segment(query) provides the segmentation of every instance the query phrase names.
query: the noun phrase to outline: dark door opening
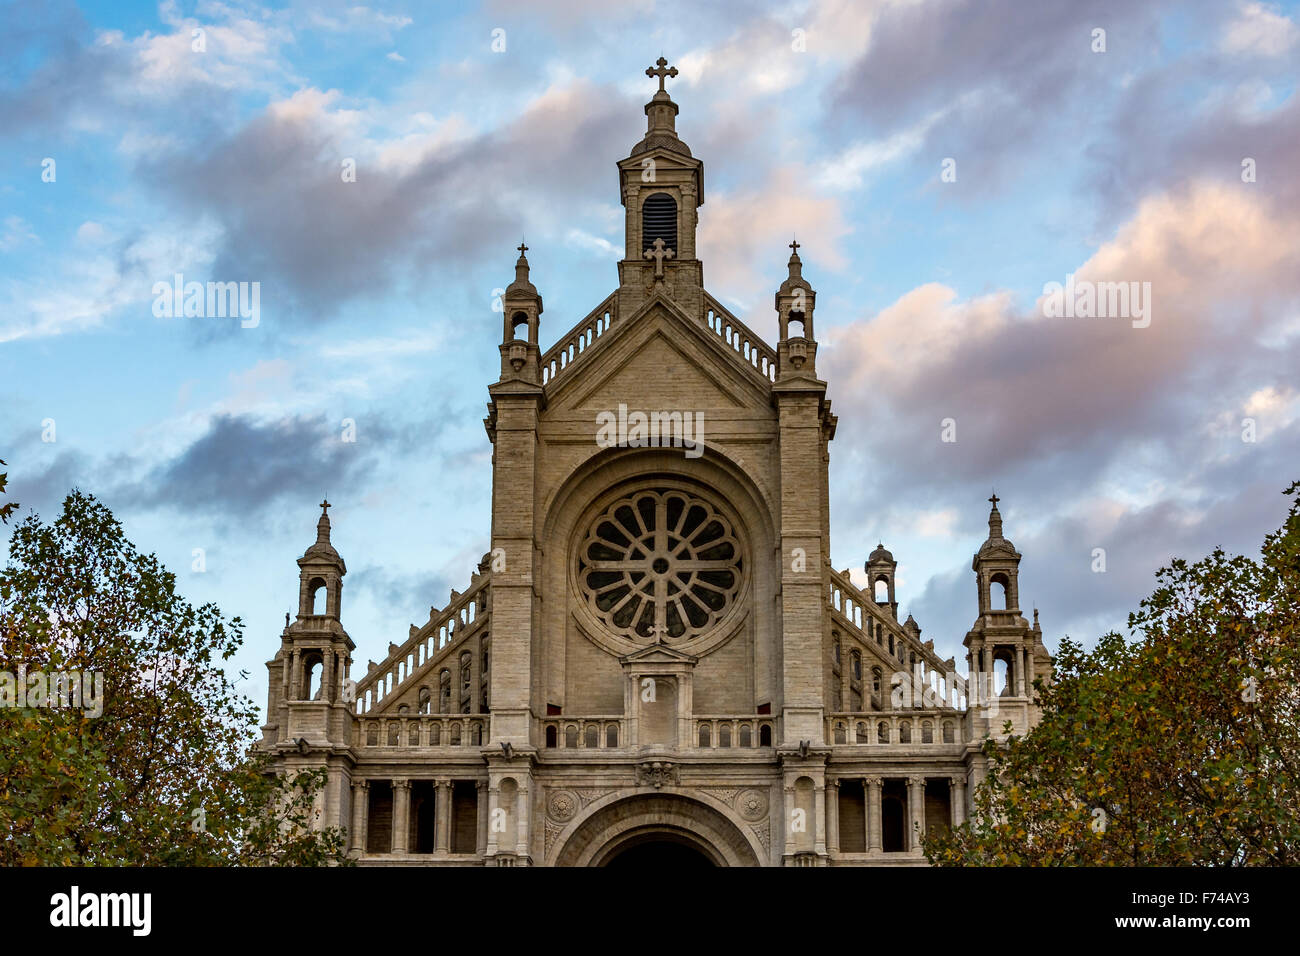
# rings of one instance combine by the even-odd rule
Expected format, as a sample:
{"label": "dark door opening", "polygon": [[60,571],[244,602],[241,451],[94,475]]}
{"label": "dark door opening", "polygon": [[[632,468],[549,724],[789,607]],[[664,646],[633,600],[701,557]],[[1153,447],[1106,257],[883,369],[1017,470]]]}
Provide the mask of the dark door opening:
{"label": "dark door opening", "polygon": [[712,867],[716,864],[697,848],[688,843],[670,839],[653,838],[633,843],[618,851],[602,865],[609,867],[628,868],[678,868],[699,869]]}

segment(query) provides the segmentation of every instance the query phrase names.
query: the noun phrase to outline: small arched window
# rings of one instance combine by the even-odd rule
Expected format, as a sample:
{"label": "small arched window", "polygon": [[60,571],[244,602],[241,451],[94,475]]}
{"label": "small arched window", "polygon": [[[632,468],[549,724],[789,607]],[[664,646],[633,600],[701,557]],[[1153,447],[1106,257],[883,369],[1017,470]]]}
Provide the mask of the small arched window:
{"label": "small arched window", "polygon": [[441,743],[441,725],[435,721],[430,727],[429,746],[439,746]]}
{"label": "small arched window", "polygon": [[511,318],[511,338],[514,340],[526,339],[528,334],[527,326],[528,318],[526,314],[521,311],[516,311]]}
{"label": "small arched window", "polygon": [[665,248],[677,251],[677,204],[673,197],[667,193],[657,192],[648,196],[642,207],[642,216],[643,236],[642,245],[643,251],[653,249],[656,239],[662,239]]}
{"label": "small arched window", "polygon": [[841,663],[841,648],[839,640],[835,640],[833,643],[833,659],[836,664]]}
{"label": "small arched window", "polygon": [[760,746],[765,747],[772,747],[772,729],[770,724],[763,724],[760,729]]}
{"label": "small arched window", "polygon": [[846,725],[842,722],[837,722],[834,727],[834,742],[837,744],[844,744],[847,742],[846,731]]}
{"label": "small arched window", "polygon": [[890,742],[890,732],[889,723],[882,721],[878,723],[877,733],[878,735],[878,742],[886,744]]}
{"label": "small arched window", "polygon": [[732,745],[731,734],[731,729],[729,725],[723,725],[719,730],[719,747],[729,748]]}
{"label": "small arched window", "polygon": [[593,749],[598,747],[598,728],[594,725],[588,725],[585,731],[584,738],[584,746]]}
{"label": "small arched window", "polygon": [[899,743],[911,743],[911,726],[910,721],[903,721],[899,727]]}
{"label": "small arched window", "polygon": [[933,726],[931,721],[925,720],[922,724],[922,743],[933,743]]}
{"label": "small arched window", "polygon": [[419,722],[412,722],[408,727],[408,735],[407,746],[419,746]]}
{"label": "small arched window", "polygon": [[881,689],[882,672],[879,667],[873,667],[872,672],[872,681],[873,693],[879,694]]}
{"label": "small arched window", "polygon": [[855,729],[856,741],[859,743],[864,743],[868,742],[868,732],[866,722],[857,722]]}
{"label": "small arched window", "polygon": [[618,745],[618,730],[617,725],[611,724],[606,729],[606,747],[615,749]]}
{"label": "small arched window", "polygon": [[398,723],[394,722],[389,724],[388,728],[387,741],[388,746],[400,746],[400,728]]}
{"label": "small arched window", "polygon": [[578,730],[576,726],[570,724],[565,731],[565,744],[566,748],[576,748],[578,745]]}
{"label": "small arched window", "polygon": [[546,727],[546,748],[556,748],[558,739],[557,728],[553,725]]}
{"label": "small arched window", "polygon": [[367,726],[366,742],[368,746],[374,746],[378,745],[378,725],[372,722]]}
{"label": "small arched window", "polygon": [[419,699],[418,709],[420,714],[425,715],[431,713],[431,694],[428,687],[421,687],[419,693]]}
{"label": "small arched window", "polygon": [[942,728],[942,738],[944,743],[954,743],[954,727],[952,721],[944,721]]}
{"label": "small arched window", "polygon": [[851,656],[852,677],[855,679],[861,679],[861,657],[858,651],[854,650]]}
{"label": "small arched window", "polygon": [[752,734],[750,726],[746,724],[740,728],[739,739],[739,746],[743,748],[748,748],[752,746]]}
{"label": "small arched window", "polygon": [[712,746],[711,739],[711,730],[710,726],[706,724],[702,724],[699,728],[698,737],[698,745],[702,748],[709,748]]}
{"label": "small arched window", "polygon": [[460,746],[462,741],[461,730],[461,724],[458,722],[451,725],[449,736],[449,746]]}

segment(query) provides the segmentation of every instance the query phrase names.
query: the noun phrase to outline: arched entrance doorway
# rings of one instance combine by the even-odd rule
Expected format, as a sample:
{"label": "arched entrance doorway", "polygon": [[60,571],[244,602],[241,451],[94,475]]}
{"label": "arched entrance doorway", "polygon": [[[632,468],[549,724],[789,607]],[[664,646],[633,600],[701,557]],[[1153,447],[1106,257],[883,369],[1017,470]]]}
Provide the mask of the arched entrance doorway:
{"label": "arched entrance doorway", "polygon": [[760,845],[724,812],[685,794],[660,792],[627,796],[612,796],[590,806],[587,814],[575,819],[551,863],[556,866],[749,866],[760,865]]}
{"label": "arched entrance doorway", "polygon": [[664,832],[650,832],[640,836],[634,836],[612,847],[602,854],[596,865],[615,868],[660,869],[705,869],[719,865],[715,858],[696,842],[677,834]]}

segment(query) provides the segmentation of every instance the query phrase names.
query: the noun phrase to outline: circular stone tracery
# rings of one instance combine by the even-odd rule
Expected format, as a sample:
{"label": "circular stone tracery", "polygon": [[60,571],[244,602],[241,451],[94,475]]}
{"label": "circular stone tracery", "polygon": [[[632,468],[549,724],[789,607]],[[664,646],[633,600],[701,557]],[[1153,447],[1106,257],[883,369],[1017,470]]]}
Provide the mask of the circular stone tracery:
{"label": "circular stone tracery", "polygon": [[681,490],[656,489],[639,492],[614,503],[596,519],[579,549],[578,579],[591,611],[614,633],[638,642],[688,639],[706,631],[724,615],[733,602],[742,580],[741,548],[729,521],[706,501]]}

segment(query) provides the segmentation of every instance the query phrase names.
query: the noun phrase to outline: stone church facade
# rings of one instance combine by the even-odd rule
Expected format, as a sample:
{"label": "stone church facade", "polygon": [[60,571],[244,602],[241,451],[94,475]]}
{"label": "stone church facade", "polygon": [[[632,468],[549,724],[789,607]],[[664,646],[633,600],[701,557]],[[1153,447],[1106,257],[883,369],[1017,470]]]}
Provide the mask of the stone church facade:
{"label": "stone church facade", "polygon": [[269,666],[268,714],[261,744],[281,769],[327,768],[319,820],[348,830],[353,853],[363,865],[922,865],[921,834],[964,821],[985,768],[981,742],[1009,722],[1021,733],[1037,720],[1031,684],[1052,672],[1040,627],[1021,616],[1017,584],[1019,554],[1004,536],[995,495],[986,540],[973,559],[975,621],[965,638],[966,678],[938,656],[913,619],[897,620],[894,556],[878,546],[865,561],[866,590],[830,564],[828,461],[837,421],[816,366],[815,292],[803,275],[796,243],[774,299],[780,337],[773,348],[706,292],[696,248],[697,211],[704,202],[703,166],[675,131],[678,108],[665,90],[666,63],[660,58],[645,136],[617,166],[627,228],[617,290],[543,352],[538,341],[543,304],[522,248],[505,295],[500,378],[488,386],[487,436],[493,445],[491,547],[466,587],[353,680],[353,644],[341,622],[343,559],[332,546],[327,502],[300,566],[299,609]]}

